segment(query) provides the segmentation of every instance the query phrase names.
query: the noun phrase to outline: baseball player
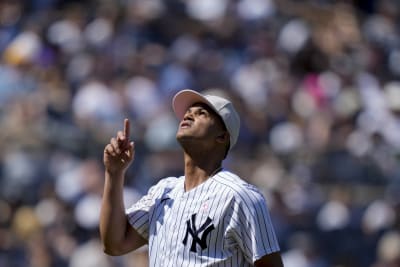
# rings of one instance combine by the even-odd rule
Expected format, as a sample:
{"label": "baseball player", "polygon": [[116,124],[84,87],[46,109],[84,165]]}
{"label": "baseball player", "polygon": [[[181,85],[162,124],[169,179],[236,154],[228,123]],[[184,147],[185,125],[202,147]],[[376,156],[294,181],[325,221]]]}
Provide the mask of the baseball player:
{"label": "baseball player", "polygon": [[105,183],[100,222],[100,232],[105,253],[112,255],[122,255],[147,244],[149,249],[149,263],[151,267],[202,266],[234,266],[239,267],[254,266],[283,267],[278,243],[264,198],[257,188],[247,183],[233,173],[225,169],[221,165],[228,152],[235,144],[238,138],[240,123],[239,117],[231,102],[219,96],[203,95],[192,90],[182,90],[173,97],[173,109],[180,122],[176,137],[183,150],[184,156],[184,176],[165,178],[149,189],[148,193],[126,210],[123,203],[123,194],[124,174],[134,159],[134,143],[129,140],[130,121],[125,119],[123,131],[119,131],[104,149]]}

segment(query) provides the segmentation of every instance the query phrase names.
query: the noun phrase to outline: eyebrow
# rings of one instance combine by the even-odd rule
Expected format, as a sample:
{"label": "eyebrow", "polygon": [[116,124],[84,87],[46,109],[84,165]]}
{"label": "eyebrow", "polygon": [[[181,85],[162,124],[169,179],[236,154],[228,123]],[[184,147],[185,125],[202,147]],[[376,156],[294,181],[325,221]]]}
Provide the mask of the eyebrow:
{"label": "eyebrow", "polygon": [[187,111],[188,111],[192,108],[197,108],[206,110],[209,114],[210,115],[215,117],[222,125],[224,130],[228,130],[226,128],[226,126],[222,119],[218,114],[218,113],[211,108],[211,107],[204,103],[198,102],[199,103],[195,103],[188,108]]}
{"label": "eyebrow", "polygon": [[212,108],[207,105],[203,103],[196,103],[192,105],[186,110],[188,111],[192,109],[192,108],[196,108],[208,111],[210,113],[215,113],[212,109]]}

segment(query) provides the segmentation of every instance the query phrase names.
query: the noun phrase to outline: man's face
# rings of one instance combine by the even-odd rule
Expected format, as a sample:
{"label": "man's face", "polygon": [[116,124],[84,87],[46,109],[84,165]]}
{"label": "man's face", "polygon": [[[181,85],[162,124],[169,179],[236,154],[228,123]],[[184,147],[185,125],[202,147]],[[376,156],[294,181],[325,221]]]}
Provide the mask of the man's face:
{"label": "man's face", "polygon": [[211,108],[204,104],[200,103],[196,103],[189,108],[186,112],[179,126],[176,136],[177,140],[182,144],[182,142],[197,140],[195,141],[201,141],[201,144],[214,144],[216,137],[224,132],[224,126],[222,120],[218,116]]}

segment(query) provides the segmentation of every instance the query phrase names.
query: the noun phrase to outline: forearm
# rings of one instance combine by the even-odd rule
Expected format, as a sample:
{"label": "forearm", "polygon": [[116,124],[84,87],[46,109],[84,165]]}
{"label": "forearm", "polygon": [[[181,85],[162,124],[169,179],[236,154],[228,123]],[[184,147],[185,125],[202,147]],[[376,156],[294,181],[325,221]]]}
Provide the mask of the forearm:
{"label": "forearm", "polygon": [[106,252],[116,250],[123,244],[126,237],[128,222],[125,214],[125,210],[123,200],[123,184],[124,182],[123,173],[116,175],[112,175],[106,171],[105,174],[105,182],[100,218],[100,234],[103,245]]}
{"label": "forearm", "polygon": [[133,161],[134,157],[134,142],[129,142],[129,119],[124,119],[124,131],[118,131],[116,137],[111,138],[110,143],[106,145],[103,156],[103,160],[105,167],[105,183],[99,224],[101,240],[103,244],[105,253],[112,255],[121,255],[133,250],[143,245],[147,242],[130,226],[125,213],[125,209],[123,199],[123,194],[124,178],[125,172]]}

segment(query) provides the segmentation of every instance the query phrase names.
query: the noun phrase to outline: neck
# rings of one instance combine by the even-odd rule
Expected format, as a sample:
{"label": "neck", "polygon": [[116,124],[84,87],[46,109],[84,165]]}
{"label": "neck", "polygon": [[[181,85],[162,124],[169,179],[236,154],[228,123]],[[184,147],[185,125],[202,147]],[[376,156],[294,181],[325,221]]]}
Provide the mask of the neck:
{"label": "neck", "polygon": [[190,155],[185,154],[185,191],[188,191],[199,185],[217,173],[222,169],[220,160],[214,160],[207,158],[201,161],[195,160],[189,156]]}

